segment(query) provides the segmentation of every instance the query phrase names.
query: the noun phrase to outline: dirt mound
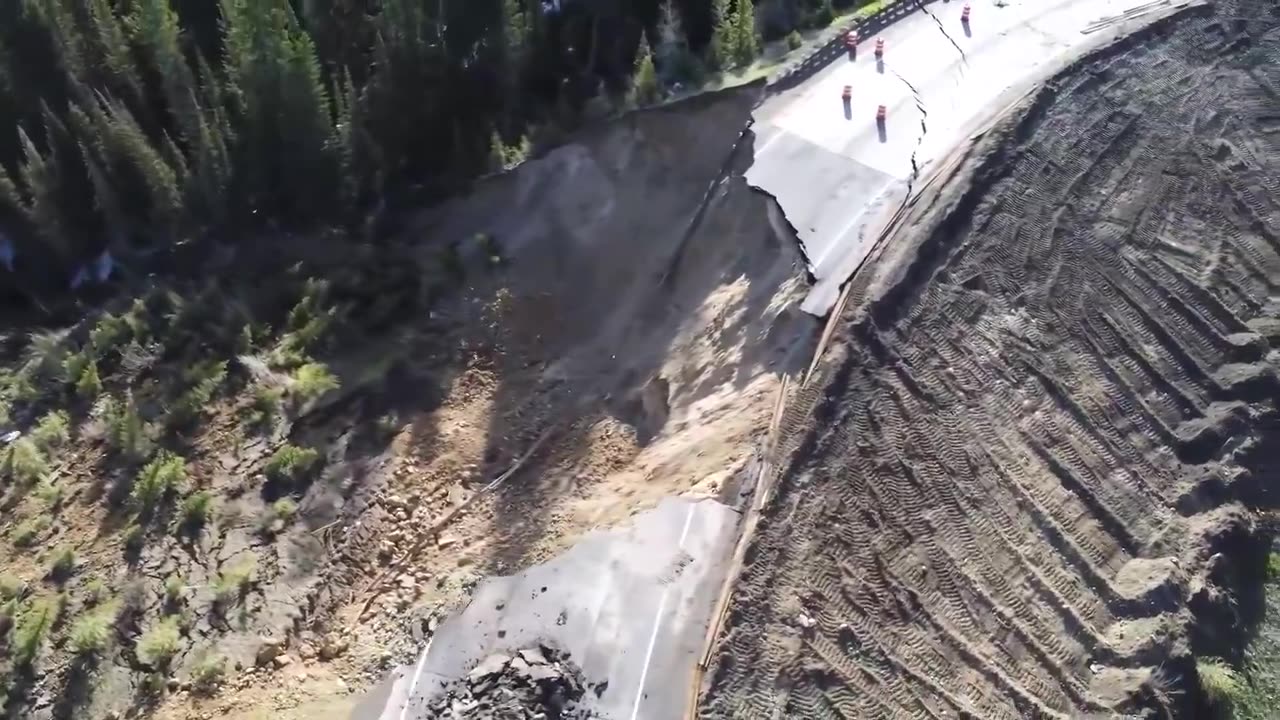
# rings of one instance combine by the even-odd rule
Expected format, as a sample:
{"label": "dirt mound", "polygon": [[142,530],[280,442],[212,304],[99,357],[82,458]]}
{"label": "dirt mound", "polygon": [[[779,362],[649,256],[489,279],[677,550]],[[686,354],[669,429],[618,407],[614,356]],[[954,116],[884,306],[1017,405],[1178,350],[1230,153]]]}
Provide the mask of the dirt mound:
{"label": "dirt mound", "polygon": [[1245,486],[1273,477],[1277,364],[1260,337],[1274,342],[1276,278],[1280,277],[1280,156],[1274,101],[1280,84],[1280,17],[1273,2],[1245,0],[1190,10],[1090,58],[1056,78],[1025,111],[979,141],[962,172],[916,206],[904,232],[888,244],[904,261],[883,265],[844,319],[843,334],[808,418],[783,429],[792,454],[735,595],[729,630],[716,658],[704,717],[1062,717],[1114,711],[1200,717],[1188,651],[1203,652],[1208,637],[1235,638],[1242,624],[1230,590],[1250,574],[1214,569],[1256,543],[1258,530],[1238,503]]}
{"label": "dirt mound", "polygon": [[466,678],[444,687],[426,711],[426,717],[444,720],[484,719],[501,720],[520,720],[540,718],[546,720],[587,720],[595,715],[574,708],[574,703],[585,693],[580,669],[563,653],[554,648],[540,645],[504,654],[491,655],[475,667]]}

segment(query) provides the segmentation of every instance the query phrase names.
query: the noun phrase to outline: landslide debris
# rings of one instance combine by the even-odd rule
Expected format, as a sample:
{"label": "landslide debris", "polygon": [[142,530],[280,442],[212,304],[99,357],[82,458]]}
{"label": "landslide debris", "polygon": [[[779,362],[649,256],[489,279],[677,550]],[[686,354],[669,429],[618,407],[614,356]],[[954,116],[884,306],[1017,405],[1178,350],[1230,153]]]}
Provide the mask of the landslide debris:
{"label": "landslide debris", "polygon": [[511,652],[493,654],[482,661],[464,678],[447,685],[436,695],[427,708],[427,717],[448,720],[584,720],[597,716],[574,706],[585,692],[581,671],[564,652],[546,645],[536,645]]}
{"label": "landslide debris", "polygon": [[777,234],[768,221],[771,199],[749,188],[740,173],[750,159],[740,140],[759,95],[759,85],[694,98],[596,127],[544,156],[478,185],[472,194],[407,217],[396,236],[356,245],[330,238],[298,238],[270,247],[291,258],[284,266],[252,263],[196,283],[155,281],[108,298],[64,328],[7,327],[0,334],[0,436],[13,428],[18,438],[0,450],[0,620],[24,651],[0,662],[8,687],[6,713],[35,720],[153,714],[163,720],[211,717],[245,718],[266,702],[275,717],[295,720],[320,678],[332,678],[338,705],[418,650],[417,618],[442,616],[463,603],[479,578],[536,563],[595,527],[618,523],[669,494],[731,494],[752,462],[785,375],[807,360],[816,326],[798,307],[806,281],[794,239]]}

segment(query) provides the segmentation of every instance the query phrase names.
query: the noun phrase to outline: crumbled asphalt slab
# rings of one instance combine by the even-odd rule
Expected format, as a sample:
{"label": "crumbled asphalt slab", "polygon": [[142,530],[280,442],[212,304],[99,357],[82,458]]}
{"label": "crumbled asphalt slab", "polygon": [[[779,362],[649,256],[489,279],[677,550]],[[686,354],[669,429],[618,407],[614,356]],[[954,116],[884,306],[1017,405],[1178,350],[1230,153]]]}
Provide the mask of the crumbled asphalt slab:
{"label": "crumbled asphalt slab", "polygon": [[484,659],[464,677],[446,686],[429,705],[427,717],[445,720],[478,719],[511,720],[588,720],[599,716],[577,704],[588,688],[577,665],[571,662],[567,654],[551,646],[538,645],[509,652],[495,653]]}

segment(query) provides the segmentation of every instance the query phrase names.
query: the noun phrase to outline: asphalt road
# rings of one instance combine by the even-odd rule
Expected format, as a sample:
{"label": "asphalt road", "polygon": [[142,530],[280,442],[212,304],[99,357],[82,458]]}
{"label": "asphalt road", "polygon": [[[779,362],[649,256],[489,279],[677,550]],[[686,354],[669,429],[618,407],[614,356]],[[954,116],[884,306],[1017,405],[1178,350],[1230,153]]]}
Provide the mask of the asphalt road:
{"label": "asphalt road", "polygon": [[513,650],[550,641],[565,650],[582,668],[584,680],[592,686],[608,683],[606,690],[586,692],[578,707],[599,717],[620,720],[672,720],[684,715],[690,680],[726,569],[724,559],[730,554],[738,513],[719,502],[667,499],[653,510],[637,516],[629,527],[591,534],[561,556],[513,576],[487,579],[476,589],[466,609],[442,623],[415,664],[398,668],[388,682],[355,713],[354,720],[429,720],[428,703],[446,683],[466,677],[469,670],[492,653]]}
{"label": "asphalt road", "polygon": [[[1003,110],[1027,88],[1061,68],[1069,60],[1142,22],[1144,14],[1168,8],[1171,3],[1143,0],[970,0],[970,22],[962,23],[963,0],[937,0],[860,43],[856,58],[839,60],[797,88],[768,99],[756,113],[755,163],[746,176],[751,183],[773,194],[798,233],[817,283],[803,307],[809,312],[824,316],[836,299],[841,286],[867,254],[884,221],[905,199],[913,173],[923,174],[984,121]],[[873,53],[875,36],[885,39],[883,62],[878,62]],[[875,118],[878,106],[885,105],[886,121],[879,127]],[[852,98],[845,104],[840,96],[844,85],[852,86]]]}

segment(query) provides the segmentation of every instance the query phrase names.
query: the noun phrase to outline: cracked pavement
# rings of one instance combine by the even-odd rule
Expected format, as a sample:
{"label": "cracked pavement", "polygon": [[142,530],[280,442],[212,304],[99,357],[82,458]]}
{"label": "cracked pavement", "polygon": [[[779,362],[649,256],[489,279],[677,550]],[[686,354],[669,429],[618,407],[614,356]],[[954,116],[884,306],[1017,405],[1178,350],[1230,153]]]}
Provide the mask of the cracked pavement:
{"label": "cracked pavement", "polygon": [[[803,308],[814,315],[824,315],[836,301],[842,284],[866,258],[884,222],[908,199],[917,180],[925,176],[989,118],[1080,55],[1138,27],[1159,12],[1182,3],[1141,0],[1087,0],[972,2],[970,23],[961,23],[963,2],[934,0],[876,35],[862,39],[865,50],[878,36],[886,41],[883,63],[864,50],[851,61],[843,56],[801,86],[768,99],[755,113],[754,163],[746,175],[750,183],[775,196],[798,235],[816,283]],[[844,106],[839,96],[844,85],[852,85],[853,98]],[[886,107],[886,121],[880,127],[874,118],[879,104]]]}

